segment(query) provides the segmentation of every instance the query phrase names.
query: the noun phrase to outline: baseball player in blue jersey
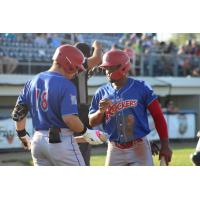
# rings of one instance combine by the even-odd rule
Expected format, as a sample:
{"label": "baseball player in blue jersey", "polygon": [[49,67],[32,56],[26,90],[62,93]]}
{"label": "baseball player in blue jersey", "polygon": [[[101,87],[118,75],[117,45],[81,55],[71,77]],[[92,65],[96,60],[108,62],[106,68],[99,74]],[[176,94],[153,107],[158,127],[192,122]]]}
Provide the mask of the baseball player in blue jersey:
{"label": "baseball player in blue jersey", "polygon": [[169,146],[167,126],[157,98],[151,87],[147,85],[144,81],[140,81],[127,77],[127,74],[130,68],[130,60],[128,56],[125,52],[118,50],[111,50],[104,54],[102,63],[100,67],[104,69],[107,77],[110,83],[107,84],[99,88],[96,92],[92,100],[89,112],[89,122],[92,127],[96,126],[102,123],[105,131],[108,135],[109,140],[106,161],[105,165],[112,166],[125,166],[140,165],[149,166],[153,165],[151,150],[149,143],[146,136],[150,133],[149,124],[148,126],[147,109],[154,119],[155,125],[160,137],[161,147],[159,154],[159,158],[164,157],[167,164],[171,161],[172,152]]}
{"label": "baseball player in blue jersey", "polygon": [[[100,137],[102,132],[87,129],[78,117],[76,89],[74,85],[70,80],[77,74],[79,70],[85,70],[82,65],[84,57],[80,50],[70,45],[63,45],[58,47],[53,57],[53,63],[50,69],[37,75],[31,80],[26,83],[21,94],[18,98],[17,102],[12,114],[12,118],[16,121],[16,130],[19,138],[27,149],[31,149],[31,152],[34,165],[44,166],[53,165],[69,165],[73,166],[78,165],[85,165],[83,158],[78,147],[77,142],[88,142],[95,145],[103,143]],[[35,132],[31,142],[28,134],[25,129],[26,115],[29,110],[32,120]],[[76,140],[73,135],[75,131],[81,134]]]}

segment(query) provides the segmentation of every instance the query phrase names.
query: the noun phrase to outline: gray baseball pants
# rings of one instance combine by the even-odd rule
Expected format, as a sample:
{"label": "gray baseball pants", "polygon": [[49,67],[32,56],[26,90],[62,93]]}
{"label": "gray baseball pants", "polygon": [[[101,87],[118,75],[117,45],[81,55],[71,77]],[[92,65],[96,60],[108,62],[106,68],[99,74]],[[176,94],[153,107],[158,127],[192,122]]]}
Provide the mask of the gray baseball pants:
{"label": "gray baseball pants", "polygon": [[76,142],[74,138],[73,133],[67,129],[61,129],[60,137],[62,142],[60,143],[49,143],[48,131],[43,131],[43,130],[35,132],[31,142],[31,153],[33,161],[34,166],[84,166],[85,164],[77,143]]}
{"label": "gray baseball pants", "polygon": [[147,137],[143,137],[141,141],[138,142],[131,147],[126,149],[121,149],[117,147],[116,146],[114,142],[109,142],[108,145],[107,154],[106,159],[105,166],[153,166],[153,161],[152,157],[151,148],[148,140]]}

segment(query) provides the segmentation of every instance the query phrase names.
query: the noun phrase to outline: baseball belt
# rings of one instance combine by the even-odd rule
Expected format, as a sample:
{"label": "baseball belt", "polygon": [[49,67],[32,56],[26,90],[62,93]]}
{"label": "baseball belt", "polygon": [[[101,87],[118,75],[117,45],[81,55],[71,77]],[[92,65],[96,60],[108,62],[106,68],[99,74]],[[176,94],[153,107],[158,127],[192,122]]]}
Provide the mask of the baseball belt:
{"label": "baseball belt", "polygon": [[127,149],[132,147],[138,143],[143,141],[143,139],[141,138],[139,138],[125,143],[121,143],[113,142],[113,141],[110,143],[121,149]]}

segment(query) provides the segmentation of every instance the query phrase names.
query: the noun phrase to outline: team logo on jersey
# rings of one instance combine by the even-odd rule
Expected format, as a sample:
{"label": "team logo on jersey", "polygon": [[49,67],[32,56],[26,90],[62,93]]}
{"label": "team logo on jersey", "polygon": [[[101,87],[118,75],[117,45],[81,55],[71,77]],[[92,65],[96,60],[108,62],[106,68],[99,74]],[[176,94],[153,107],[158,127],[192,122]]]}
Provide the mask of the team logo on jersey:
{"label": "team logo on jersey", "polygon": [[77,99],[75,95],[70,95],[71,101],[72,106],[73,105],[77,105]]}
{"label": "team logo on jersey", "polygon": [[137,106],[137,102],[139,102],[135,99],[131,100],[127,100],[119,102],[116,103],[111,105],[106,112],[106,121],[107,121],[118,112],[125,109],[132,107],[136,107]]}

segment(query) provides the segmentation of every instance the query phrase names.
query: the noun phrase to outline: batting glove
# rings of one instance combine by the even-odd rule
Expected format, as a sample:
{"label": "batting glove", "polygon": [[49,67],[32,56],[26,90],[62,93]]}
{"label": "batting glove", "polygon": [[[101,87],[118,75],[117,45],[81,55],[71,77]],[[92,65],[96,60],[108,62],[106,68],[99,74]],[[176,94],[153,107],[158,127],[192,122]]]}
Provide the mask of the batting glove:
{"label": "batting glove", "polygon": [[90,144],[92,145],[96,145],[103,144],[103,141],[104,143],[107,139],[107,137],[105,133],[101,131],[97,130],[95,130],[87,129],[85,133],[83,135],[84,139]]}

